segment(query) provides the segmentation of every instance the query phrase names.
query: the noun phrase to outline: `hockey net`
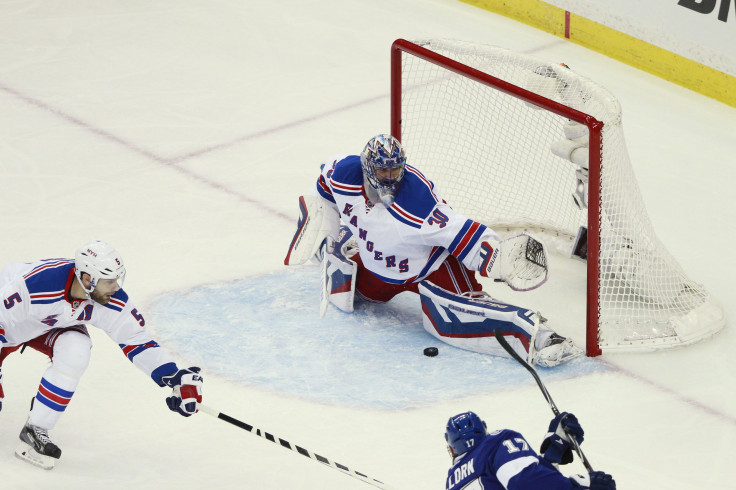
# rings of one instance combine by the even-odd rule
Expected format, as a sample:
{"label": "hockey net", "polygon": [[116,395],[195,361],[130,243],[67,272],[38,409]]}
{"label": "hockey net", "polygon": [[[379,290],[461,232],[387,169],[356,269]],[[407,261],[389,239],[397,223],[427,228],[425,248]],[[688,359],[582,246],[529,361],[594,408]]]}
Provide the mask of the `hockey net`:
{"label": "hockey net", "polygon": [[[392,47],[392,133],[403,142],[412,162],[438,185],[440,193],[458,212],[490,226],[502,235],[526,230],[541,238],[549,249],[570,257],[587,254],[586,351],[591,356],[606,350],[648,350],[685,345],[714,334],[726,323],[721,306],[701,285],[691,280],[655,235],[638,188],[624,140],[619,102],[609,91],[566,67],[497,47],[452,40],[396,41]],[[574,158],[562,158],[550,150],[566,140],[565,130],[573,121],[587,127],[585,162],[580,162],[579,150]]]}

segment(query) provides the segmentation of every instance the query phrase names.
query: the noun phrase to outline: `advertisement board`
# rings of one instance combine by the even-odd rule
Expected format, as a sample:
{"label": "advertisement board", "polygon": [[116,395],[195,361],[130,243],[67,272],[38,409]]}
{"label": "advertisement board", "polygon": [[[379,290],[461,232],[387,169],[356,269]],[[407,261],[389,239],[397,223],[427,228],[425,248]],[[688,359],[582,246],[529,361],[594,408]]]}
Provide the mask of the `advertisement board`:
{"label": "advertisement board", "polygon": [[629,0],[609,0],[605,1],[585,0],[544,0],[548,3],[649,43],[732,76],[736,76],[736,0]]}

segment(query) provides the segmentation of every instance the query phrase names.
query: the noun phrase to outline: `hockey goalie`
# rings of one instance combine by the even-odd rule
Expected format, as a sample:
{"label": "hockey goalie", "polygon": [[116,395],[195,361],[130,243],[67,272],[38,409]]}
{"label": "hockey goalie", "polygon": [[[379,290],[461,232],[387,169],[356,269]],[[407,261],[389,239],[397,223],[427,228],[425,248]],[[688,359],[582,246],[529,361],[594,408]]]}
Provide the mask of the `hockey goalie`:
{"label": "hockey goalie", "polygon": [[457,213],[443,199],[434,184],[417,169],[408,164],[404,149],[398,140],[383,134],[370,139],[360,155],[336,155],[323,166],[313,194],[299,197],[300,219],[285,261],[286,265],[302,264],[311,259],[322,264],[322,315],[329,302],[345,312],[352,312],[354,299],[384,304],[401,292],[410,291],[420,295],[424,329],[433,336],[453,346],[481,353],[503,356],[507,355],[494,338],[493,331],[499,329],[517,352],[533,364],[551,367],[582,355],[583,350],[571,340],[556,333],[538,312],[495,299],[483,291],[476,274],[520,291],[535,289],[545,282],[548,274],[547,257],[543,244],[527,233],[502,240],[496,232],[482,224]]}

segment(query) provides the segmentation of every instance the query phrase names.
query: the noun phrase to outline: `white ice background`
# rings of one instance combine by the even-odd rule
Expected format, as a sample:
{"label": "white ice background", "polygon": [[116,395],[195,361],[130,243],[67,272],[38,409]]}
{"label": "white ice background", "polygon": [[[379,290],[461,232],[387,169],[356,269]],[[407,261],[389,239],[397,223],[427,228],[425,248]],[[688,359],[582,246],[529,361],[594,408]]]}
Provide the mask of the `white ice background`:
{"label": "white ice background", "polygon": [[[106,239],[122,253],[128,269],[126,290],[147,318],[147,326],[182,366],[201,365],[207,405],[403,490],[443,488],[448,460],[442,434],[449,415],[474,409],[493,427],[518,429],[537,447],[552,414],[532,378],[513,361],[477,355],[441,345],[422,330],[416,297],[402,295],[386,306],[360,305],[352,317],[332,309],[319,321],[316,268],[286,268],[282,262],[296,224],[297,196],[310,191],[322,160],[337,152],[357,153],[372,135],[389,130],[389,48],[392,40],[447,37],[498,45],[567,64],[611,90],[622,103],[628,148],[655,231],[688,273],[723,302],[729,324],[717,336],[687,348],[650,354],[611,354],[540,371],[558,407],[577,414],[587,432],[583,448],[594,467],[612,473],[622,489],[735,488],[733,454],[736,444],[736,385],[730,356],[736,347],[733,243],[736,218],[736,110],[560,39],[455,0],[173,1],[2,1],[0,8],[0,261],[4,263],[69,256],[89,239]],[[202,413],[186,419],[167,410],[164,391],[129,363],[107,335],[92,327],[93,359],[72,401],[52,435],[64,452],[55,470],[43,471],[13,457],[29,404],[48,361],[34,350],[12,356],[3,364],[5,399],[0,417],[0,489],[154,488],[363,489],[364,483]],[[525,296],[500,295],[542,310],[560,331],[582,341],[580,287],[551,284]],[[441,354],[430,360],[420,351],[433,344]],[[564,471],[584,471],[578,461]]]}

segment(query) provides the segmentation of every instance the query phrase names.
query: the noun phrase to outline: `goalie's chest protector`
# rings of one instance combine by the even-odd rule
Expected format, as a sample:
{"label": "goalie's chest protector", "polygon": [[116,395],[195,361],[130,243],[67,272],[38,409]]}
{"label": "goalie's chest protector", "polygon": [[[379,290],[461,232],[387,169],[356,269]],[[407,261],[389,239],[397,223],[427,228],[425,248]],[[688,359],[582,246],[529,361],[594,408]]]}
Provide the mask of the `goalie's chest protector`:
{"label": "goalie's chest protector", "polygon": [[[426,223],[433,218],[431,214],[440,200],[433,191],[432,184],[415,169],[407,165],[404,178],[395,203],[388,207],[381,203],[372,204],[367,200],[363,186],[363,177],[359,157],[352,156],[339,161],[327,178],[343,222],[348,226],[357,240],[362,261],[366,268],[386,282],[402,283],[420,280],[438,268],[449,253],[443,247],[431,244],[425,239],[431,236],[433,242],[438,238],[436,230],[426,229]],[[454,238],[448,234],[449,241]]]}

